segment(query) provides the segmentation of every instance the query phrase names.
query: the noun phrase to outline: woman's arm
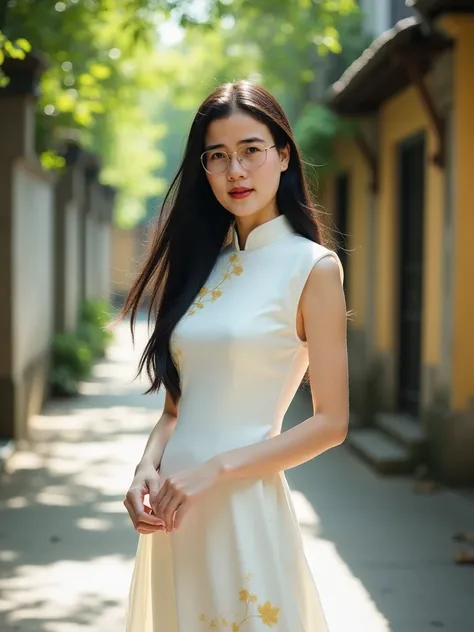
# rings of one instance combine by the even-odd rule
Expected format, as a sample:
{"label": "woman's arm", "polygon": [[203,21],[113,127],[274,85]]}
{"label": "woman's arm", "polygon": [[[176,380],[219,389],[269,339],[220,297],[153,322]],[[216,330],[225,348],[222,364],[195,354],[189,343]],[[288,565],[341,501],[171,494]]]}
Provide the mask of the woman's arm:
{"label": "woman's arm", "polygon": [[300,300],[300,307],[303,319],[305,335],[308,344],[310,380],[315,414],[305,421],[279,435],[255,444],[223,453],[217,456],[220,479],[260,478],[297,466],[342,443],[347,435],[349,413],[348,396],[348,370],[346,332],[346,308],[338,264],[333,257],[329,256],[320,260],[314,267],[310,274]]}
{"label": "woman's arm", "polygon": [[151,508],[144,504],[145,496],[149,496],[150,505],[153,507],[160,488],[160,477],[157,471],[166,445],[171,436],[177,421],[177,408],[167,393],[163,413],[149,436],[142,458],[136,468],[133,480],[124,500],[124,504],[129,514],[136,531],[142,534],[150,534],[160,530],[164,530],[165,526],[162,519],[152,514]]}
{"label": "woman's arm", "polygon": [[173,432],[176,425],[178,413],[178,407],[173,401],[168,392],[166,392],[165,403],[162,415],[153,429],[149,437],[145,447],[144,452],[137,467],[137,471],[142,467],[151,465],[156,469],[158,469],[166,446]]}

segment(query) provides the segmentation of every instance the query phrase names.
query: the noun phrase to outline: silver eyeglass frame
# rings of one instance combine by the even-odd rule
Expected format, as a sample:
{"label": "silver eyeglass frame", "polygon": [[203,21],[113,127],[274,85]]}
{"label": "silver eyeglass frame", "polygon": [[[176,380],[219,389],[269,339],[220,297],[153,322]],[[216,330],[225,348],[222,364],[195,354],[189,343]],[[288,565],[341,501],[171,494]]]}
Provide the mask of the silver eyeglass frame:
{"label": "silver eyeglass frame", "polygon": [[[221,175],[227,172],[231,163],[231,158],[234,154],[238,154],[241,148],[233,152],[227,152],[223,151],[220,152],[226,155],[227,162],[227,166],[225,170],[218,173],[214,173],[210,171],[205,167],[203,157],[208,153],[215,150],[207,150],[202,153],[200,159],[201,159],[201,163],[205,171],[211,175]],[[265,159],[263,163],[253,169],[257,169],[263,167],[267,160],[268,150],[277,146],[274,144],[264,148],[265,152]],[[243,166],[240,158],[238,157],[239,164],[245,169],[248,170],[247,168]]]}

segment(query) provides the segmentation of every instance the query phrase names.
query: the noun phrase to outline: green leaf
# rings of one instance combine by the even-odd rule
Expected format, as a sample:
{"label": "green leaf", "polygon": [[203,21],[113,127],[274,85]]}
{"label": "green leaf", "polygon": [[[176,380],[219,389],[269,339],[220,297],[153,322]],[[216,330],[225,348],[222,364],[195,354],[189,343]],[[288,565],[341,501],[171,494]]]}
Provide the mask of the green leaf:
{"label": "green leaf", "polygon": [[78,81],[80,85],[85,86],[94,86],[96,82],[94,77],[90,74],[84,73],[78,77]]}
{"label": "green leaf", "polygon": [[57,109],[63,112],[71,112],[75,109],[76,105],[76,99],[69,93],[61,93],[58,97],[56,104]]}
{"label": "green leaf", "polygon": [[51,150],[40,153],[40,159],[41,163],[44,169],[50,171],[55,171],[60,170],[65,167],[66,163],[65,158],[57,154],[57,152]]}
{"label": "green leaf", "polygon": [[32,48],[31,45],[28,40],[24,39],[25,38],[20,38],[15,41],[15,46],[21,49],[25,52],[27,53],[31,52]]}
{"label": "green leaf", "polygon": [[81,126],[88,127],[93,124],[93,118],[92,114],[89,109],[83,106],[75,110],[73,114],[73,120]]}
{"label": "green leaf", "polygon": [[0,67],[4,62],[5,56],[2,50],[0,48]]}
{"label": "green leaf", "polygon": [[98,79],[106,79],[110,77],[111,71],[109,67],[102,64],[92,64],[89,68],[90,74],[94,77]]}
{"label": "green leaf", "polygon": [[5,41],[4,48],[5,50],[10,57],[16,59],[24,59],[26,56],[25,52],[21,49],[17,48],[11,41],[7,40]]}

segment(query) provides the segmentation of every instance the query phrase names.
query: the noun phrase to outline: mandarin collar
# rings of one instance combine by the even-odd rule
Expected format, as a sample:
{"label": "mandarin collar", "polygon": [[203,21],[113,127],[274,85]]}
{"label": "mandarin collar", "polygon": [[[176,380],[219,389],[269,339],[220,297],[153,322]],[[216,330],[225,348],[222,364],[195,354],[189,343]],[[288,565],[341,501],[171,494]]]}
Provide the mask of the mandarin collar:
{"label": "mandarin collar", "polygon": [[260,225],[259,225],[250,232],[246,241],[245,248],[241,250],[239,243],[237,230],[235,225],[233,231],[233,248],[237,251],[247,251],[256,249],[267,245],[295,232],[289,221],[285,215],[280,215]]}

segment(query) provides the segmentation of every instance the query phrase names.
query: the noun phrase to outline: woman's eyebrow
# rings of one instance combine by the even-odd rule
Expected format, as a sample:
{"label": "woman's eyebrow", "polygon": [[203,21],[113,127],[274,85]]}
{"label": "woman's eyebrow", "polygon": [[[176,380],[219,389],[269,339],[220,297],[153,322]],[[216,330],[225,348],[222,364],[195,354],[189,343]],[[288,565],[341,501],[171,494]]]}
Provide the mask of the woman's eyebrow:
{"label": "woman's eyebrow", "polygon": [[[264,139],[263,139],[259,137],[251,137],[238,141],[237,145],[238,144],[245,144],[254,142],[258,142],[265,143]],[[207,146],[204,151],[207,151],[220,148],[225,148],[226,146],[225,145],[221,143],[222,144],[216,144]]]}

